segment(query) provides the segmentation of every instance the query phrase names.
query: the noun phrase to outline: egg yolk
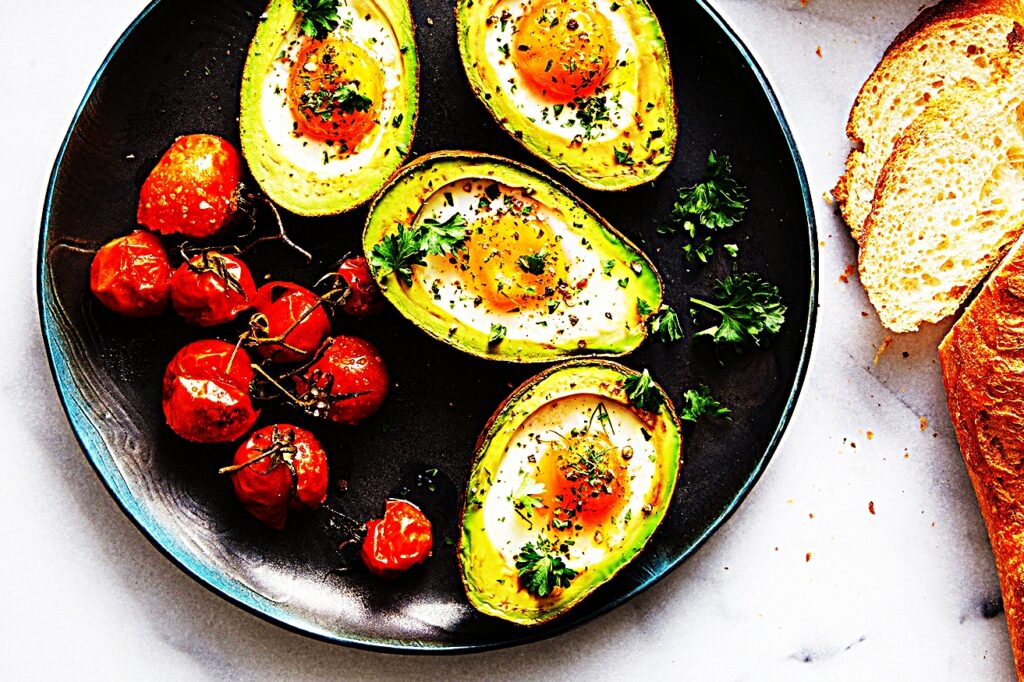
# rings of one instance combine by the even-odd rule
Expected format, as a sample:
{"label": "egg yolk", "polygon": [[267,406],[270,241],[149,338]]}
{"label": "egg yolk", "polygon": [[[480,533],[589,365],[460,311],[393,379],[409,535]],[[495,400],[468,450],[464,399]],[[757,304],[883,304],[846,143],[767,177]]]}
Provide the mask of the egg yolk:
{"label": "egg yolk", "polygon": [[551,442],[542,460],[540,480],[545,485],[542,502],[546,510],[557,523],[552,522],[553,527],[567,524],[576,531],[577,524],[587,530],[601,526],[619,513],[628,497],[626,467],[619,448],[615,447],[608,435],[601,431],[589,431],[582,433],[574,433]]}
{"label": "egg yolk", "polygon": [[548,301],[563,293],[568,283],[568,273],[565,255],[551,230],[544,221],[533,216],[515,215],[511,211],[484,218],[491,223],[471,230],[464,259],[471,281],[469,286],[490,308],[501,311],[528,310],[546,306]]}
{"label": "egg yolk", "polygon": [[341,153],[352,152],[376,125],[383,97],[384,79],[382,70],[367,52],[353,43],[328,38],[324,40],[306,40],[291,67],[288,86],[288,98],[297,134],[320,141],[337,142]]}
{"label": "egg yolk", "polygon": [[539,92],[554,101],[565,103],[577,97],[589,96],[604,83],[618,52],[613,30],[607,17],[596,8],[591,0],[539,0],[519,20],[514,40],[512,58],[515,66]]}

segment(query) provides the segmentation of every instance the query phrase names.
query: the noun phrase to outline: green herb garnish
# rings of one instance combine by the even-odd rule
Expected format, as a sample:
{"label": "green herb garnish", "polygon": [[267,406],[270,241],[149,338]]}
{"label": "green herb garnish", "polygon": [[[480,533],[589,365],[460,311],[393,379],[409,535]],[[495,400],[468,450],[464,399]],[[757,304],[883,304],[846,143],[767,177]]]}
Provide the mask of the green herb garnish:
{"label": "green herb garnish", "polygon": [[539,597],[546,597],[556,588],[567,588],[573,579],[577,577],[578,572],[568,567],[563,560],[563,553],[557,553],[550,540],[541,537],[535,543],[527,542],[516,556],[515,565],[519,572],[520,585],[529,593]]}
{"label": "green herb garnish", "polygon": [[652,316],[648,321],[650,331],[653,336],[658,340],[665,343],[675,342],[682,338],[682,329],[678,315],[672,307],[663,304],[657,313]]}
{"label": "green herb garnish", "polygon": [[500,343],[505,337],[507,333],[507,328],[501,324],[492,323],[490,330],[490,333],[488,341],[489,345],[494,345]]}
{"label": "green herb garnish", "polygon": [[625,380],[624,385],[628,397],[634,406],[646,411],[653,412],[658,412],[664,403],[664,395],[653,382],[648,370],[644,369],[642,374],[631,376]]}
{"label": "green herb garnish", "polygon": [[698,332],[696,336],[710,336],[716,344],[731,344],[742,345],[750,342],[759,346],[764,337],[776,334],[784,323],[786,308],[783,304],[777,287],[765,281],[754,272],[736,275],[731,275],[722,280],[717,281],[714,290],[718,302],[712,303],[691,297],[692,303],[717,313],[723,318],[719,324]]}
{"label": "green herb garnish", "polygon": [[546,259],[548,255],[546,248],[536,253],[520,256],[516,261],[520,269],[530,274],[538,275],[543,274],[546,266]]}
{"label": "green herb garnish", "polygon": [[303,15],[301,27],[302,32],[308,36],[322,40],[338,26],[340,19],[338,13],[338,0],[294,0],[294,9]]}
{"label": "green herb garnish", "polygon": [[683,396],[685,404],[680,414],[681,419],[688,421],[695,422],[702,416],[716,417],[730,420],[730,410],[722,405],[719,401],[712,397],[708,386],[701,384],[696,390],[692,389],[686,391]]}
{"label": "green herb garnish", "polygon": [[465,249],[465,244],[467,237],[467,222],[461,213],[455,212],[446,221],[440,222],[432,218],[423,219],[422,226],[421,247],[428,255],[437,255],[454,254]]}
{"label": "green herb garnish", "polygon": [[422,233],[417,230],[406,230],[404,225],[399,222],[397,232],[387,236],[371,250],[369,262],[379,280],[393,273],[410,287],[412,283],[412,265],[425,265],[424,259],[425,255],[422,245]]}
{"label": "green herb garnish", "polygon": [[715,231],[730,227],[741,221],[745,214],[748,200],[744,187],[737,183],[732,176],[731,162],[727,156],[720,156],[713,149],[709,154],[704,181],[681,189],[671,215],[672,222],[681,223],[687,218],[694,215],[704,227]]}

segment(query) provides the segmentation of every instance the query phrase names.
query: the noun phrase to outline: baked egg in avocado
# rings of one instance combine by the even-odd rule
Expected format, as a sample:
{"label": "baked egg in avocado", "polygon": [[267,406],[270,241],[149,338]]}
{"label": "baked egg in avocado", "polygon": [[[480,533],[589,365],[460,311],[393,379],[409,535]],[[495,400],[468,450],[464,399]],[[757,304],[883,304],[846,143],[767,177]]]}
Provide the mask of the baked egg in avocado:
{"label": "baked egg in avocado", "polygon": [[662,401],[657,413],[640,410],[629,402],[626,385],[636,372],[609,361],[581,360],[555,366],[529,380],[515,392],[493,416],[479,440],[463,506],[458,554],[463,582],[469,601],[480,612],[524,625],[537,625],[563,614],[628,564],[643,548],[664,517],[677,482],[682,444],[680,425],[670,402],[657,385],[652,385]]}
{"label": "baked egg in avocado", "polygon": [[459,0],[457,15],[460,54],[472,88],[500,125],[532,152],[590,189],[623,190],[655,179],[673,159],[677,135],[676,104],[666,43],[658,21],[645,0]]}
{"label": "baked egg in avocado", "polygon": [[472,152],[441,152],[425,156],[403,168],[372,204],[362,242],[372,270],[387,299],[410,321],[436,338],[475,356],[517,362],[548,362],[579,355],[620,356],[640,346],[647,334],[646,316],[662,305],[662,287],[658,273],[645,255],[587,206],[546,176],[507,159]]}
{"label": "baked egg in avocado", "polygon": [[342,213],[368,201],[404,161],[412,143],[418,105],[418,68],[409,0],[348,0],[337,4],[338,23],[334,29],[310,37],[302,29],[304,17],[290,0],[272,0],[261,20],[249,49],[242,80],[240,123],[242,150],[254,177],[268,198],[296,214],[318,216]]}

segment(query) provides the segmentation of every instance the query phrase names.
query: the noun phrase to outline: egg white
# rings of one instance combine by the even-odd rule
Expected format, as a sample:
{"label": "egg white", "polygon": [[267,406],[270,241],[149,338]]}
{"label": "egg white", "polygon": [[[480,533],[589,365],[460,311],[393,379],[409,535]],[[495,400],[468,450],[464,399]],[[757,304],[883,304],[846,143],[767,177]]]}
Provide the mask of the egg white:
{"label": "egg white", "polygon": [[297,18],[284,37],[281,53],[275,57],[269,72],[263,80],[262,107],[261,114],[268,136],[277,144],[279,153],[295,166],[326,178],[354,172],[370,163],[396,113],[397,94],[408,77],[401,54],[402,46],[385,13],[376,3],[366,0],[349,0],[347,5],[338,5],[339,25],[332,33],[335,38],[353,43],[367,52],[381,68],[384,78],[383,100],[380,106],[378,123],[362,141],[354,152],[338,157],[338,146],[299,135],[294,130],[294,121],[287,97],[289,73],[305,39],[301,32],[301,15]]}
{"label": "egg white", "polygon": [[516,107],[541,130],[568,142],[579,136],[598,141],[618,138],[622,132],[633,124],[636,109],[637,73],[635,59],[638,52],[635,39],[624,12],[611,10],[612,0],[595,0],[595,6],[610,22],[619,49],[615,57],[615,67],[610,71],[603,96],[607,99],[610,121],[604,122],[602,127],[588,131],[579,124],[568,105],[556,117],[553,103],[536,94],[514,64],[514,54],[507,58],[503,51],[503,45],[514,51],[514,32],[521,18],[530,11],[532,3],[524,0],[500,0],[493,3],[492,16],[499,17],[507,10],[511,15],[503,30],[500,21],[494,21],[489,28],[485,40],[485,58],[497,74],[500,87],[507,98],[515,102]]}
{"label": "egg white", "polygon": [[[534,215],[550,230],[564,254],[570,285],[585,279],[588,285],[576,293],[572,301],[562,303],[550,314],[544,305],[537,309],[514,312],[495,309],[484,303],[476,306],[472,279],[469,273],[450,268],[440,269],[428,265],[414,269],[414,285],[452,320],[453,329],[468,328],[489,334],[493,323],[506,327],[505,339],[542,343],[556,340],[559,346],[573,346],[587,340],[620,334],[624,322],[636,316],[636,302],[625,298],[617,280],[636,277],[628,264],[616,260],[612,272],[607,275],[603,273],[601,254],[592,245],[588,246],[581,231],[572,227],[563,214],[555,208],[531,202],[522,189],[499,185],[501,193],[534,205]],[[419,226],[424,219],[431,218],[444,222],[456,213],[462,214],[471,228],[486,218],[496,216],[504,207],[503,201],[497,201],[485,208],[479,208],[480,187],[494,184],[493,180],[461,179],[435,191],[423,204],[414,225]]]}
{"label": "egg white", "polygon": [[[654,442],[645,438],[642,431],[644,424],[630,408],[606,397],[594,394],[577,394],[561,398],[543,405],[525,420],[509,441],[505,455],[498,471],[493,473],[493,482],[483,500],[484,525],[491,542],[508,566],[514,566],[514,557],[527,542],[535,542],[540,534],[553,540],[567,537],[573,540],[565,562],[571,569],[582,570],[597,563],[621,546],[630,534],[631,528],[645,519],[643,509],[655,484],[657,472]],[[626,471],[615,474],[628,477],[629,497],[614,523],[603,523],[601,536],[587,530],[568,536],[548,530],[516,513],[512,500],[533,485],[548,450],[547,441],[555,438],[554,431],[564,434],[574,429],[586,430],[594,411],[602,403],[608,411],[612,443],[619,448],[632,447],[633,455],[628,461]],[[590,424],[591,429],[601,428],[596,421]]]}

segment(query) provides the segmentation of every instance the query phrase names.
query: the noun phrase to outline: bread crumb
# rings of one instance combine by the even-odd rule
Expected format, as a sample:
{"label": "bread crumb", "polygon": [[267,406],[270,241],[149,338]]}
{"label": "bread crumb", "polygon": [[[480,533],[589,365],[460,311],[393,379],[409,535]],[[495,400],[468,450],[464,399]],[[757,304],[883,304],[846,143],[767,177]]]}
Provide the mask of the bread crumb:
{"label": "bread crumb", "polygon": [[892,336],[886,336],[879,346],[874,358],[873,363],[875,365],[877,365],[882,355],[892,344],[894,340]]}
{"label": "bread crumb", "polygon": [[830,192],[827,191],[822,194],[823,199],[827,206],[833,206],[833,198]]}
{"label": "bread crumb", "polygon": [[926,430],[928,426],[928,422],[926,417],[925,416],[921,416],[919,420],[920,424],[920,429],[922,432]]}
{"label": "bread crumb", "polygon": [[875,515],[875,508],[874,503],[873,501],[869,501],[868,506],[868,510],[871,515]]}
{"label": "bread crumb", "polygon": [[816,52],[817,57],[821,58],[823,57],[822,52],[821,46],[819,44],[816,49],[815,54]]}
{"label": "bread crumb", "polygon": [[872,440],[874,435],[875,434],[871,431],[867,431],[866,434],[866,436],[868,440]]}
{"label": "bread crumb", "polygon": [[853,264],[848,264],[843,272],[838,279],[843,283],[849,283],[849,277],[855,273],[856,269]]}
{"label": "bread crumb", "polygon": [[811,552],[807,552],[805,556],[805,562],[809,562],[811,560],[811,556],[812,556]]}

